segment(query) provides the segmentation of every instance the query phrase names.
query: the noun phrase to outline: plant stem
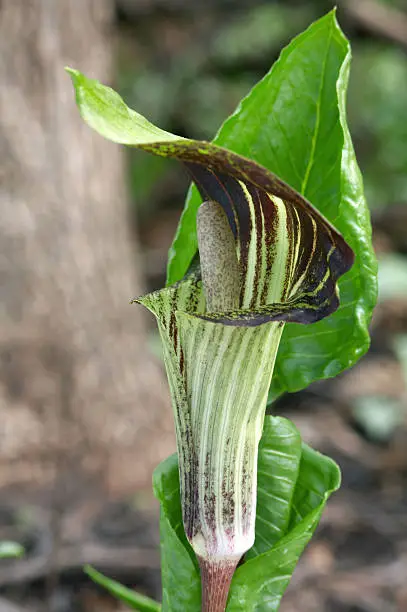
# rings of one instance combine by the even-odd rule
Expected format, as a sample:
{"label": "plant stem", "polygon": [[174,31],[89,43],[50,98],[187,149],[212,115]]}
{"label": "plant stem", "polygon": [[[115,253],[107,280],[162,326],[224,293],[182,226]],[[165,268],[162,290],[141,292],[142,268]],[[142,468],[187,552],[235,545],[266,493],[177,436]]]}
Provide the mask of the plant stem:
{"label": "plant stem", "polygon": [[201,573],[202,595],[202,603],[201,612],[224,612],[226,608],[227,599],[232,578],[240,558],[234,558],[226,560],[218,560],[214,561],[210,559],[205,559],[198,557]]}

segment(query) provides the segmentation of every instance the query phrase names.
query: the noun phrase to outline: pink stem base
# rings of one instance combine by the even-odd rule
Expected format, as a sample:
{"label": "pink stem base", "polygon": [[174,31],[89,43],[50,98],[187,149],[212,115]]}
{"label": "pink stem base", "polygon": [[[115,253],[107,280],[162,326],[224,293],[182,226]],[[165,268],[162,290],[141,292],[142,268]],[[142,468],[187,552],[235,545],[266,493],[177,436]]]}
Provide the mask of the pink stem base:
{"label": "pink stem base", "polygon": [[221,561],[215,561],[204,559],[198,557],[201,573],[202,595],[202,612],[225,612],[229,590],[232,578],[239,561],[239,558]]}

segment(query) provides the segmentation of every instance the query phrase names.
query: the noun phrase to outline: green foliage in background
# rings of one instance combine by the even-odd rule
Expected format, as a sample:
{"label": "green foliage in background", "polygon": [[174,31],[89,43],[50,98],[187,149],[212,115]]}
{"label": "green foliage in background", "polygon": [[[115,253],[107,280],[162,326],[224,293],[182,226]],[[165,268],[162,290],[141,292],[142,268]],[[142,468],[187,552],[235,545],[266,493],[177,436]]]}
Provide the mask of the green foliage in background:
{"label": "green foliage in background", "polygon": [[360,160],[363,160],[363,170],[366,186],[366,194],[371,207],[378,208],[392,203],[407,202],[407,123],[406,119],[407,97],[407,67],[406,54],[401,49],[390,47],[372,41],[364,44],[359,43],[354,51],[355,57],[350,84],[349,109],[349,118],[358,147]]}
{"label": "green foliage in background", "polygon": [[20,544],[10,541],[0,541],[0,559],[11,558],[18,558],[24,555],[24,548]]}

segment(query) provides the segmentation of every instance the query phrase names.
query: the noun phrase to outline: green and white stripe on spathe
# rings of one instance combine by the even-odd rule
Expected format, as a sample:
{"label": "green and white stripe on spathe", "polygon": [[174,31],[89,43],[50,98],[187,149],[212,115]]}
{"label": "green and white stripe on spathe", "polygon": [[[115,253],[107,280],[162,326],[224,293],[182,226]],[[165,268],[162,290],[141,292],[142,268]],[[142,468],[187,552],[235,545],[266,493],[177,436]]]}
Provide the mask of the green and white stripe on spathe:
{"label": "green and white stripe on spathe", "polygon": [[257,448],[261,436],[269,386],[282,330],[282,323],[272,323],[257,327],[234,327],[208,321],[178,311],[177,318],[184,356],[186,393],[196,457],[196,502],[198,511],[193,517],[194,524],[184,526],[197,555],[204,558],[209,556],[223,558],[230,556],[240,556],[252,546],[254,539],[257,469]]}

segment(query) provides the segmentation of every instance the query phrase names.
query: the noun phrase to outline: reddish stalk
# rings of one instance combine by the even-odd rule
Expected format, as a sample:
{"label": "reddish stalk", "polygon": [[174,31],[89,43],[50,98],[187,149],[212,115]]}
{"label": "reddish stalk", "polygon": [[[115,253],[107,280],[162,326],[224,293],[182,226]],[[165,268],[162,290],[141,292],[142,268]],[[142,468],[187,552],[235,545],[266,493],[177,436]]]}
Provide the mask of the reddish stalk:
{"label": "reddish stalk", "polygon": [[202,603],[201,612],[225,612],[228,595],[232,578],[239,561],[239,557],[230,560],[214,561],[207,559],[198,558],[201,572],[202,598]]}

